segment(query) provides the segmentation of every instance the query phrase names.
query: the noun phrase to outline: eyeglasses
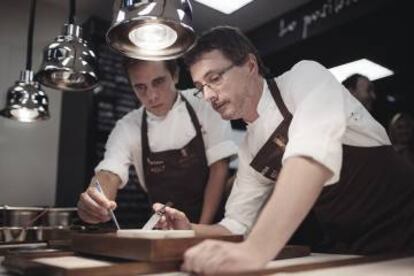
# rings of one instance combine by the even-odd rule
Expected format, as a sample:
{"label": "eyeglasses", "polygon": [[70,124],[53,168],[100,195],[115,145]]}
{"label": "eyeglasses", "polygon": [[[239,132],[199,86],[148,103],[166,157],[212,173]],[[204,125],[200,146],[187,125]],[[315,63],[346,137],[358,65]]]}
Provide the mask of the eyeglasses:
{"label": "eyeglasses", "polygon": [[204,90],[206,86],[215,91],[223,84],[224,77],[222,76],[231,69],[237,65],[234,63],[229,66],[225,68],[220,71],[213,73],[209,76],[209,80],[207,81],[203,84],[196,84],[195,87],[198,90],[194,92],[194,96],[198,97],[199,98],[203,98],[204,96]]}

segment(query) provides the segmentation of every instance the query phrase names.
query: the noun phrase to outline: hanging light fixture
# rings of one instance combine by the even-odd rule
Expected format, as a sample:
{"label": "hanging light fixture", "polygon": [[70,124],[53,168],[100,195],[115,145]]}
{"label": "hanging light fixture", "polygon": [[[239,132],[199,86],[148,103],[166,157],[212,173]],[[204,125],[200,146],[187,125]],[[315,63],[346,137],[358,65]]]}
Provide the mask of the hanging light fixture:
{"label": "hanging light fixture", "polygon": [[32,0],[31,3],[29,24],[27,44],[26,70],[22,71],[20,78],[13,86],[7,90],[6,107],[0,111],[0,114],[5,117],[23,122],[31,122],[48,119],[49,118],[48,101],[48,97],[41,89],[39,83],[33,80],[32,61],[33,34],[36,4],[36,0]]}
{"label": "hanging light fixture", "polygon": [[195,39],[195,34],[192,25],[192,12],[189,0],[115,0],[115,8],[119,10],[115,13],[113,22],[106,35],[107,43],[116,50],[129,57],[146,60],[164,60],[177,58],[183,54],[194,45]]}
{"label": "hanging light fixture", "polygon": [[96,72],[96,58],[94,53],[88,46],[86,41],[82,39],[82,30],[80,26],[75,24],[75,15],[76,5],[75,0],[70,0],[70,5],[69,24],[65,24],[63,30],[63,34],[58,36],[52,43],[45,47],[43,57],[43,62],[39,71],[35,77],[44,85],[56,89],[72,91],[84,91],[93,89],[98,83],[98,78]]}

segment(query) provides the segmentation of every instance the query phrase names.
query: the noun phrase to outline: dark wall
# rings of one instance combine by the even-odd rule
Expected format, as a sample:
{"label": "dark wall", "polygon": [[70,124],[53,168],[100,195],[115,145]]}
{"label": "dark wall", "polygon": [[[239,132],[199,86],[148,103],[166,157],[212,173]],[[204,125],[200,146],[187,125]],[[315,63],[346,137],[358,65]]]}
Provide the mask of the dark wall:
{"label": "dark wall", "polygon": [[[272,75],[278,75],[287,70],[298,61],[305,59],[309,59],[318,61],[329,68],[361,58],[367,58],[394,71],[396,75],[374,81],[377,97],[374,108],[374,115],[385,127],[388,123],[389,119],[395,112],[403,110],[413,113],[414,109],[414,86],[411,80],[411,66],[413,59],[413,44],[410,40],[412,33],[412,24],[408,12],[408,1],[365,1],[373,4],[371,10],[367,9],[363,15],[316,34],[306,39],[299,39],[295,42],[291,41],[287,47],[273,51],[263,56],[266,65],[271,69]],[[267,28],[261,27],[249,35],[253,38],[261,37],[260,32],[266,32]],[[260,50],[262,41],[256,39],[255,43]],[[274,24],[278,23],[277,19]]]}
{"label": "dark wall", "polygon": [[56,206],[61,207],[72,207],[76,205],[79,195],[83,190],[89,178],[90,172],[92,168],[90,163],[91,157],[88,150],[91,146],[93,142],[88,130],[92,127],[91,122],[92,114],[93,94],[90,92],[63,92],[62,101],[62,109],[58,156],[58,168],[56,198]]}

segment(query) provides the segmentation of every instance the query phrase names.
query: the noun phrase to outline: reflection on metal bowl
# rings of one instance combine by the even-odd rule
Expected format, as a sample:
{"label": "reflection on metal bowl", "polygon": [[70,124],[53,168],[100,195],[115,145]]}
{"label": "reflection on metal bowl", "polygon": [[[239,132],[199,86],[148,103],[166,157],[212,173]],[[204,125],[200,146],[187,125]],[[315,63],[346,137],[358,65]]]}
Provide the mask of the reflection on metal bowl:
{"label": "reflection on metal bowl", "polygon": [[13,242],[24,242],[26,238],[26,232],[24,228],[20,227],[3,227],[2,229],[4,240],[4,242],[8,243]]}
{"label": "reflection on metal bowl", "polygon": [[3,241],[7,243],[22,242],[33,242],[42,241],[43,239],[43,232],[41,228],[37,227],[29,227],[25,228],[21,227],[2,227],[4,228],[0,228],[2,233],[3,239]]}

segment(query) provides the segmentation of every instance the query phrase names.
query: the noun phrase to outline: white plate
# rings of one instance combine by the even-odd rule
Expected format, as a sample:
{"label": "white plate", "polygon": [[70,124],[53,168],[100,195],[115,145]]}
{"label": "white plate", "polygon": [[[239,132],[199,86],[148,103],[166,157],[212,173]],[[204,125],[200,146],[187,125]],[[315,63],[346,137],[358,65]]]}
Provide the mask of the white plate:
{"label": "white plate", "polygon": [[153,230],[131,229],[126,229],[124,230],[117,230],[117,236],[122,237],[126,237],[147,238],[153,239],[174,238],[179,238],[192,237],[196,236],[194,230]]}

